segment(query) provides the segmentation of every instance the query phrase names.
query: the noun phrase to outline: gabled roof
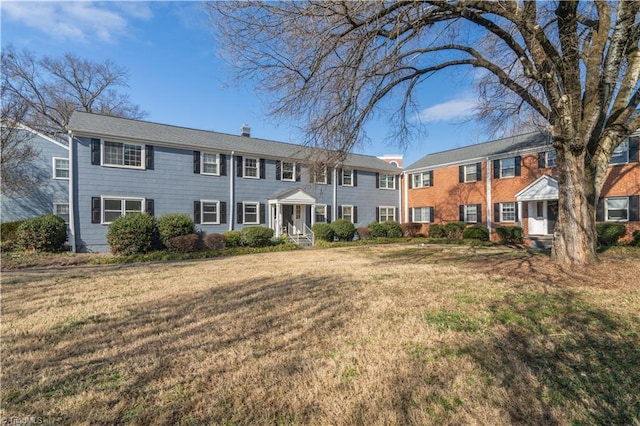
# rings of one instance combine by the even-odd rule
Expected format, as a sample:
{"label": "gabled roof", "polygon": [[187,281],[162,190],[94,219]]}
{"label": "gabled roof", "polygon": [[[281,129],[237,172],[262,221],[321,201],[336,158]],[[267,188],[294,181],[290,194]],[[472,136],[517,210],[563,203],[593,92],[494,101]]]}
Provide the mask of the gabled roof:
{"label": "gabled roof", "polygon": [[532,201],[553,200],[558,199],[558,184],[557,180],[550,176],[546,175],[543,175],[517,193],[515,197],[517,201]]}
{"label": "gabled roof", "polygon": [[455,164],[480,161],[490,157],[497,157],[511,153],[516,153],[542,147],[551,143],[548,135],[541,132],[534,132],[507,138],[467,146],[460,148],[429,154],[423,157],[409,166],[405,168],[407,172],[438,167]]}
{"label": "gabled roof", "polygon": [[[283,158],[304,161],[327,152],[299,145],[256,138],[188,128],[150,122],[102,115],[77,111],[72,114],[68,127],[76,136],[84,136],[105,137],[192,149],[214,150],[224,152],[234,152],[238,155],[253,155],[269,158]],[[401,170],[376,157],[356,154],[348,154],[342,164],[349,167],[389,172],[398,174]]]}
{"label": "gabled roof", "polygon": [[280,193],[270,196],[268,200],[284,203],[288,202],[298,204],[307,204],[311,205],[316,203],[316,198],[304,191],[302,188],[298,187],[280,192]]}

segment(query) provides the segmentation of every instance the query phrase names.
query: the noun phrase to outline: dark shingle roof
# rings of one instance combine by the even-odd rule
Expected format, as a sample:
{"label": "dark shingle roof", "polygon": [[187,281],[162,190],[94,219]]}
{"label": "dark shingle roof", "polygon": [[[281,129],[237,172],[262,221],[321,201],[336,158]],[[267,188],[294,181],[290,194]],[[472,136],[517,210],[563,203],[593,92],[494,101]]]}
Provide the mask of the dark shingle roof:
{"label": "dark shingle roof", "polygon": [[[75,135],[98,136],[115,138],[167,145],[189,149],[207,149],[225,152],[234,152],[239,155],[253,155],[271,158],[287,158],[299,160],[307,160],[326,151],[289,143],[279,142],[256,138],[181,127],[144,121],[128,119],[76,111],[72,114],[68,127]],[[357,154],[348,154],[342,164],[350,167],[400,173],[400,169],[376,157]]]}
{"label": "dark shingle roof", "polygon": [[406,172],[422,169],[434,168],[445,165],[483,160],[489,157],[497,157],[511,153],[516,153],[541,147],[551,143],[547,134],[540,132],[534,132],[516,136],[478,144],[471,145],[460,148],[429,154],[423,157],[414,163],[405,168]]}

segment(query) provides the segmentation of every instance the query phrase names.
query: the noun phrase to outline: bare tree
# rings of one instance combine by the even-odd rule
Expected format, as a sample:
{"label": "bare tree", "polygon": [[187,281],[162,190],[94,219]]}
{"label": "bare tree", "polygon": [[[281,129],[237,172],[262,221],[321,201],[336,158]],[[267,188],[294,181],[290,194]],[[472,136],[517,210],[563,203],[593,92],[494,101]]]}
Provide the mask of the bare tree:
{"label": "bare tree", "polygon": [[7,94],[15,97],[28,107],[23,120],[31,127],[47,134],[66,133],[69,120],[73,111],[77,110],[136,119],[142,118],[147,114],[130,101],[129,95],[118,90],[127,87],[127,70],[108,60],[102,63],[97,63],[69,54],[56,58],[47,56],[39,57],[28,51],[19,52],[10,46],[2,52],[3,85]]}
{"label": "bare tree", "polygon": [[465,0],[397,1],[309,1],[301,2],[214,2],[208,4],[213,26],[230,61],[238,67],[241,77],[255,79],[260,89],[276,95],[272,113],[304,121],[310,143],[347,152],[366,137],[365,124],[382,107],[393,108],[390,122],[397,138],[408,136],[416,106],[414,99],[415,91],[436,73],[466,66],[485,71],[486,77],[478,86],[485,108],[479,114],[494,123],[523,116],[544,123],[556,148],[559,177],[559,211],[553,254],[559,263],[582,264],[596,262],[595,208],[613,150],[640,125],[640,117],[633,115],[640,101],[639,2],[634,0],[606,1]]}

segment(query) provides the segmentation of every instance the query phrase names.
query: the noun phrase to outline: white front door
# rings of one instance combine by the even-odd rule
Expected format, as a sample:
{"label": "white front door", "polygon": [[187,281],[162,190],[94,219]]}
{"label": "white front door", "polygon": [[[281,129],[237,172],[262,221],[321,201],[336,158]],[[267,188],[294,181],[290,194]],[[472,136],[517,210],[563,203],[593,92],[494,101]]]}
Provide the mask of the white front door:
{"label": "white front door", "polygon": [[552,212],[550,215],[550,209],[553,205],[553,201],[530,201],[528,204],[528,235],[547,235],[553,232],[552,228],[555,226],[555,218]]}
{"label": "white front door", "polygon": [[297,234],[304,234],[304,226],[305,222],[306,210],[303,205],[294,205],[293,208],[293,216],[292,214],[294,232]]}

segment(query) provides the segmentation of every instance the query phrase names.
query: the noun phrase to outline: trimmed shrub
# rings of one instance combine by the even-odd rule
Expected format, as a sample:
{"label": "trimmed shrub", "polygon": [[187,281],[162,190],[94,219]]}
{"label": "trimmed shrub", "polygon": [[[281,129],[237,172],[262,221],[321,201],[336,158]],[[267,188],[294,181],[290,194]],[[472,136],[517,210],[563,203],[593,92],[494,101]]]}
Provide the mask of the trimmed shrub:
{"label": "trimmed shrub", "polygon": [[166,246],[166,242],[170,239],[179,236],[187,235],[195,233],[195,225],[193,219],[187,213],[169,213],[159,217],[157,220],[157,225],[159,237],[162,244]]}
{"label": "trimmed shrub", "polygon": [[523,241],[524,233],[522,228],[518,226],[500,226],[495,229],[498,235],[503,243],[512,244],[521,244]]}
{"label": "trimmed shrub", "polygon": [[420,223],[416,223],[410,222],[412,223],[405,223],[401,225],[402,233],[404,237],[410,238],[414,238],[419,235],[419,231],[420,232],[422,228],[422,224]]}
{"label": "trimmed shrub", "polygon": [[253,226],[244,228],[241,232],[242,236],[242,241],[243,245],[250,247],[265,247],[270,245],[274,232],[273,230],[267,227],[259,226]]}
{"label": "trimmed shrub", "polygon": [[368,227],[371,231],[370,234],[370,238],[382,238],[386,237],[386,231],[382,224],[378,222],[373,222],[368,225]]}
{"label": "trimmed shrub", "polygon": [[228,231],[223,234],[225,238],[225,243],[227,248],[240,247],[242,246],[242,235],[240,231],[232,230]]}
{"label": "trimmed shrub", "polygon": [[428,234],[429,238],[443,238],[445,237],[445,233],[444,226],[439,224],[431,224],[429,228]]}
{"label": "trimmed shrub", "polygon": [[67,239],[66,231],[67,227],[63,219],[56,215],[50,214],[26,220],[19,224],[16,231],[16,241],[18,246],[23,249],[44,252],[50,252],[59,251],[63,249]]}
{"label": "trimmed shrub", "polygon": [[192,234],[176,236],[167,240],[165,244],[168,250],[175,252],[182,253],[192,253],[198,251],[200,247],[200,235],[193,233]]}
{"label": "trimmed shrub", "polygon": [[602,246],[607,247],[615,245],[621,237],[623,237],[626,233],[626,225],[619,223],[600,223],[596,225],[596,229],[598,244]]}
{"label": "trimmed shrub", "polygon": [[451,239],[463,239],[463,233],[466,228],[466,223],[457,221],[455,222],[449,222],[444,225],[444,233],[446,238]]}
{"label": "trimmed shrub", "polygon": [[386,221],[381,223],[382,226],[385,232],[385,237],[390,238],[401,238],[403,235],[402,229],[399,222],[393,221]]}
{"label": "trimmed shrub", "polygon": [[335,234],[334,230],[330,224],[326,223],[319,222],[312,225],[312,230],[314,233],[316,239],[322,241],[333,242]]}
{"label": "trimmed shrub", "polygon": [[17,231],[19,227],[25,220],[20,220],[22,221],[6,222],[0,224],[1,247],[2,251],[9,251],[13,250],[18,247],[17,240]]}
{"label": "trimmed shrub", "polygon": [[631,243],[631,244],[636,247],[640,247],[640,230],[635,230],[632,234],[633,239]]}
{"label": "trimmed shrub", "polygon": [[223,250],[226,246],[226,239],[225,235],[217,233],[207,234],[203,237],[203,241],[204,245],[207,249],[214,250]]}
{"label": "trimmed shrub", "polygon": [[354,224],[350,220],[344,219],[338,219],[331,223],[330,226],[333,231],[336,238],[340,241],[352,241],[355,235],[356,230]]}
{"label": "trimmed shrub", "polygon": [[357,227],[356,231],[360,240],[369,240],[371,237],[371,228],[367,227]]}
{"label": "trimmed shrub", "polygon": [[475,225],[464,229],[463,234],[463,239],[474,239],[482,241],[489,241],[490,235],[488,228],[484,226],[480,225]]}
{"label": "trimmed shrub", "polygon": [[124,216],[120,216],[109,225],[107,236],[107,242],[109,243],[111,252],[115,254],[128,255],[148,252],[152,250],[156,239],[157,231],[156,218],[150,215],[145,213],[131,213]]}

